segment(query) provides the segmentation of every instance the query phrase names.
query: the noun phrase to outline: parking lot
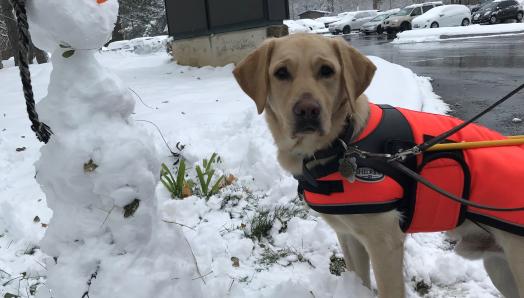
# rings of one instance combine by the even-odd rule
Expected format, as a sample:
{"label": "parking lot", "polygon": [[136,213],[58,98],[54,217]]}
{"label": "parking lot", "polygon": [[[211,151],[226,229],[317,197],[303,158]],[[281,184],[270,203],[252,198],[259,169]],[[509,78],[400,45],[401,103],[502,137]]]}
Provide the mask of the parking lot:
{"label": "parking lot", "polygon": [[[524,64],[524,39],[522,35],[491,37],[476,39],[457,40],[414,44],[391,44],[386,36],[350,34],[343,37],[352,45],[367,55],[374,55],[409,68],[419,75],[427,76],[433,79],[433,89],[453,108],[452,114],[462,118],[470,117],[500,98],[517,86],[522,83]],[[512,123],[514,117],[524,118],[524,95],[521,93],[483,117],[479,122],[483,124],[507,134],[513,134],[522,133],[523,123]]]}

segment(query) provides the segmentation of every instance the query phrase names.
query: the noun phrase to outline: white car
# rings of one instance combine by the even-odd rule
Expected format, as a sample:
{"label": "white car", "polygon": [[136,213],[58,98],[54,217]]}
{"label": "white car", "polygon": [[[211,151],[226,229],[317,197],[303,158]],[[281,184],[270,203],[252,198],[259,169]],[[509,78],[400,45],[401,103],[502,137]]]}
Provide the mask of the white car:
{"label": "white car", "polygon": [[342,17],[338,16],[324,16],[326,17],[321,17],[314,20],[316,21],[324,23],[325,27],[328,28],[330,24],[335,22],[341,20]]}
{"label": "white car", "polygon": [[443,27],[458,26],[466,26],[470,25],[471,21],[471,13],[469,8],[463,5],[458,5],[455,4],[451,5],[445,5],[436,7],[417,17],[412,20],[412,29],[433,28]]}
{"label": "white car", "polygon": [[327,30],[325,27],[324,23],[311,19],[300,19],[298,20],[284,20],[283,22],[289,29],[289,33],[297,33],[301,32],[312,33],[323,30]]}
{"label": "white car", "polygon": [[329,31],[333,34],[340,34],[338,33],[349,34],[353,30],[358,30],[363,24],[367,22],[373,18],[378,14],[377,10],[367,10],[363,11],[350,12],[348,13],[340,20],[329,25]]}

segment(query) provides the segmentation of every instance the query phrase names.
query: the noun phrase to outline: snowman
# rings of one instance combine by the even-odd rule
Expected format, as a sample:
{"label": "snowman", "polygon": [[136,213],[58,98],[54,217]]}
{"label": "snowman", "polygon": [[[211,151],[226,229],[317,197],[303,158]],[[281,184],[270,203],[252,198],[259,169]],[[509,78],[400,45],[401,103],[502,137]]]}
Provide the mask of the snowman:
{"label": "snowman", "polygon": [[151,137],[130,118],[134,108],[134,99],[121,81],[101,65],[96,58],[98,51],[110,38],[118,13],[118,0],[28,0],[27,7],[30,31],[35,46],[52,53],[52,71],[47,95],[36,105],[41,120],[50,126],[54,134],[48,144],[42,146],[40,159],[36,162],[37,180],[46,196],[47,203],[53,215],[41,244],[42,251],[49,256],[46,263],[46,284],[39,288],[37,297],[69,298],[168,297],[199,297],[201,291],[196,267],[187,242],[178,227],[162,223],[158,215],[155,192],[159,176],[159,163]]}

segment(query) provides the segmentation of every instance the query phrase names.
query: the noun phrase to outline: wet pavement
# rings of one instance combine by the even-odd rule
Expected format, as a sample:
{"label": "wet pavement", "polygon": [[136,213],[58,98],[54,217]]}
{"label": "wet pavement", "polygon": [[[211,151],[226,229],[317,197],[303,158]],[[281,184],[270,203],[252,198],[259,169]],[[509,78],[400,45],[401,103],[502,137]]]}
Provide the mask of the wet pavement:
{"label": "wet pavement", "polygon": [[[379,37],[375,35],[367,36],[352,35],[344,36],[351,44],[366,55],[373,55],[409,68],[419,75],[431,77],[434,90],[452,109],[451,114],[464,119],[471,117],[505,95],[524,82],[524,39],[522,35],[424,43],[393,45],[385,36]],[[479,120],[481,124],[506,134],[524,134],[524,123],[512,123],[514,117],[524,119],[524,90],[502,105],[492,111]]]}

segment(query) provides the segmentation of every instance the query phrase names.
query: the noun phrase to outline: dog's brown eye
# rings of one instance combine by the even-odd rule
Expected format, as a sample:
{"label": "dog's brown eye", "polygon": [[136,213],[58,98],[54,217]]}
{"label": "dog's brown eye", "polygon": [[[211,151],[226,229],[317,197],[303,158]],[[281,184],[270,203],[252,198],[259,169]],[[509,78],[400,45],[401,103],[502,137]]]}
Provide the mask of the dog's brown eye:
{"label": "dog's brown eye", "polygon": [[319,72],[319,76],[322,78],[328,78],[334,75],[335,72],[334,71],[331,67],[326,65],[322,65]]}
{"label": "dog's brown eye", "polygon": [[287,80],[291,79],[291,76],[288,71],[286,67],[281,67],[277,69],[274,74],[275,77],[280,80]]}

